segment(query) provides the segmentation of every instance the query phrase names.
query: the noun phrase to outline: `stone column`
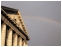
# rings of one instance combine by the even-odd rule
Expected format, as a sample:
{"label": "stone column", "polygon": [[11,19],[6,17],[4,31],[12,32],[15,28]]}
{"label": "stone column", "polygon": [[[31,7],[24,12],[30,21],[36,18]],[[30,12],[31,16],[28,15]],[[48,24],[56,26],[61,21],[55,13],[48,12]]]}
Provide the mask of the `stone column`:
{"label": "stone column", "polygon": [[27,46],[28,46],[28,44],[24,44]]}
{"label": "stone column", "polygon": [[26,46],[28,46],[27,43]]}
{"label": "stone column", "polygon": [[22,46],[22,38],[20,36],[18,39],[18,46]]}
{"label": "stone column", "polygon": [[25,46],[28,46],[27,40],[25,43]]}
{"label": "stone column", "polygon": [[24,39],[23,42],[23,46],[26,46],[25,43]]}
{"label": "stone column", "polygon": [[2,24],[2,27],[1,32],[2,30],[1,35],[1,45],[4,46],[5,45],[5,41],[6,31],[6,24]]}
{"label": "stone column", "polygon": [[12,46],[12,30],[10,28],[7,32],[7,46]]}
{"label": "stone column", "polygon": [[14,34],[13,35],[13,46],[17,46],[17,39],[18,37],[16,33]]}

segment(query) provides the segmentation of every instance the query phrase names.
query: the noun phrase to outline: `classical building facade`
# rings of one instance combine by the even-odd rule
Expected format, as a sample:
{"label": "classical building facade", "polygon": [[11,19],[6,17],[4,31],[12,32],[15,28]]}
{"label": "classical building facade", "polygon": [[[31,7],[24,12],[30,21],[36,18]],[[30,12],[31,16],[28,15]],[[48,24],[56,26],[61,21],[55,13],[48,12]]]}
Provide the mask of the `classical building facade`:
{"label": "classical building facade", "polygon": [[23,21],[21,14],[20,14],[19,10],[12,8],[4,6],[1,6],[1,46],[27,46],[28,45],[27,41],[29,40],[28,33]]}

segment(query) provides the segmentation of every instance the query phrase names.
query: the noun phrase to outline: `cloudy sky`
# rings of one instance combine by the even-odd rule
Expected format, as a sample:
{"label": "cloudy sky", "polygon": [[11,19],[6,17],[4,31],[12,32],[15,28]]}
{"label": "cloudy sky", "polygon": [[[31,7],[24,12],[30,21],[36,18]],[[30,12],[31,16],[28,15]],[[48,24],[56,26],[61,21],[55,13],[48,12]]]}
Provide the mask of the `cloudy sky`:
{"label": "cloudy sky", "polygon": [[1,5],[10,7],[20,10],[20,12],[22,16],[27,29],[29,34],[30,40],[29,42],[28,40],[28,45],[31,46],[60,46],[61,44],[61,2],[59,1],[3,1],[2,0]]}

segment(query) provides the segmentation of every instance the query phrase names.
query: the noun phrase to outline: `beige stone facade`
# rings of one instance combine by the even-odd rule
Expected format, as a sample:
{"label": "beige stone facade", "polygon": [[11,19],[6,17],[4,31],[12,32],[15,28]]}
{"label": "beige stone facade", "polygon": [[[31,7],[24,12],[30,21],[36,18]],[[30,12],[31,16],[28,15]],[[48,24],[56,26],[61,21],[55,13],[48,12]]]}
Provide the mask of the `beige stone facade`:
{"label": "beige stone facade", "polygon": [[1,6],[1,46],[28,46],[27,40],[28,41],[29,40],[28,33],[24,23],[21,15],[19,11],[19,10],[7,7],[3,6]]}

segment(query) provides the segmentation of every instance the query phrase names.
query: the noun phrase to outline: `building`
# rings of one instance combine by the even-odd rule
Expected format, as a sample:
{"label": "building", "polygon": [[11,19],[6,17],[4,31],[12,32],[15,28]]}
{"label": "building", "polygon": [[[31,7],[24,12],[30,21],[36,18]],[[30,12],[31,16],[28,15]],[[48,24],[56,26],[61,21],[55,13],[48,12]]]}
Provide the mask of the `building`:
{"label": "building", "polygon": [[25,26],[21,15],[19,11],[19,10],[12,8],[4,6],[1,6],[1,46],[27,46],[28,45],[27,41],[29,40],[28,33]]}

